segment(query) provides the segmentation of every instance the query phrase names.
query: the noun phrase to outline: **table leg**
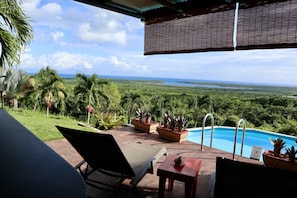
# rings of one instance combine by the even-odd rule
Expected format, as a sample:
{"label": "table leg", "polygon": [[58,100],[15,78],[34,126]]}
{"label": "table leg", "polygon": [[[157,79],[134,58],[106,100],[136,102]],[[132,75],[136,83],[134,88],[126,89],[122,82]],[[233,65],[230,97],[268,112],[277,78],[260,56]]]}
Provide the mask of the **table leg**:
{"label": "table leg", "polygon": [[185,185],[185,197],[188,198],[192,198],[193,196],[193,189],[194,191],[193,187],[193,183],[189,182],[186,182]]}
{"label": "table leg", "polygon": [[168,187],[168,191],[172,191],[173,189],[174,180],[169,178]]}
{"label": "table leg", "polygon": [[166,181],[166,177],[159,176],[159,198],[164,198],[165,185]]}
{"label": "table leg", "polygon": [[195,179],[195,181],[193,185],[193,189],[192,196],[194,198],[196,197],[196,191],[197,183],[197,179]]}

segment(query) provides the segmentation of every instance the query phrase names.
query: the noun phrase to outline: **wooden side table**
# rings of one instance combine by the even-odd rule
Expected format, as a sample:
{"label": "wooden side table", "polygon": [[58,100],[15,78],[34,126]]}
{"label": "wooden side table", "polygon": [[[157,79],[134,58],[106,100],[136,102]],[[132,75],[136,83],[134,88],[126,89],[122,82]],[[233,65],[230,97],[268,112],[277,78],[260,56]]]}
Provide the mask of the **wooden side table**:
{"label": "wooden side table", "polygon": [[159,198],[163,198],[164,197],[165,185],[167,177],[169,179],[168,186],[168,191],[172,191],[173,190],[173,186],[174,180],[176,180],[181,181],[185,183],[185,196],[186,198],[190,198],[195,197],[196,192],[196,188],[198,177],[199,172],[201,168],[202,160],[194,158],[185,157],[181,157],[185,163],[185,165],[180,167],[181,166],[175,166],[174,164],[174,160],[179,156],[175,155],[169,155],[166,159],[159,167],[157,171],[157,175],[159,176]]}

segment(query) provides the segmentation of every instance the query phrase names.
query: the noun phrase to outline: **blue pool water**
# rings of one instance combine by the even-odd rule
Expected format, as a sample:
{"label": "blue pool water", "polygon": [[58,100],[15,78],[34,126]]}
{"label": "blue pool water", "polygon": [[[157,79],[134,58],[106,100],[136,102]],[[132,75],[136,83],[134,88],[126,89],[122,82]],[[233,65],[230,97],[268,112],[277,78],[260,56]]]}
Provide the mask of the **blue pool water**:
{"label": "blue pool water", "polygon": [[[262,147],[262,152],[268,149],[273,151],[273,147],[268,138],[276,139],[279,137],[283,139],[286,143],[286,148],[290,148],[292,146],[297,146],[295,142],[297,137],[291,136],[259,130],[253,129],[246,129],[244,139],[243,156],[249,158],[252,150],[252,146],[258,146]],[[231,127],[214,127],[212,145],[213,148],[219,149],[228,152],[233,153],[234,145],[234,138],[236,129]],[[196,143],[201,144],[201,140],[202,128],[196,128],[194,129],[189,129],[189,133],[187,139],[188,140]],[[211,127],[206,127],[204,131],[204,138],[203,145],[210,146]],[[236,147],[236,155],[240,155],[242,136],[242,129],[239,129],[238,132]],[[262,156],[260,160],[262,162]],[[281,150],[284,152],[286,150]]]}

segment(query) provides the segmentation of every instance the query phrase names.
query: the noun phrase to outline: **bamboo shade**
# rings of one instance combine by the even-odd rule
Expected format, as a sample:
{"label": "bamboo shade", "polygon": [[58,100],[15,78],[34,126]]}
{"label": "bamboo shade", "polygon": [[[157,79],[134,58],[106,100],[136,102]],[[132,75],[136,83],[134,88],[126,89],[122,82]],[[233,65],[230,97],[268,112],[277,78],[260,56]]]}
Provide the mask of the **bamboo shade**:
{"label": "bamboo shade", "polygon": [[[220,10],[215,12],[201,13],[194,16],[187,16],[183,18],[178,18],[170,20],[153,23],[145,23],[145,33],[144,54],[154,54],[177,53],[191,52],[212,51],[225,51],[234,50],[234,46],[237,50],[258,49],[284,48],[297,47],[297,0],[240,0],[237,18],[237,22],[234,26],[235,13],[235,9]],[[234,30],[236,30],[236,38],[233,39]]]}
{"label": "bamboo shade", "polygon": [[241,4],[239,7],[238,17],[237,36],[237,44],[236,49],[242,50],[243,49],[257,49],[280,48],[297,47],[297,0],[286,0],[288,1],[275,2],[268,4],[251,7],[246,4]]}
{"label": "bamboo shade", "polygon": [[145,33],[144,54],[155,54],[178,53],[190,52],[209,51],[215,51],[232,50],[234,49],[233,42],[234,18],[234,10],[229,10],[225,11],[221,11],[212,13],[204,14],[183,18],[160,22],[161,23],[145,24]]}

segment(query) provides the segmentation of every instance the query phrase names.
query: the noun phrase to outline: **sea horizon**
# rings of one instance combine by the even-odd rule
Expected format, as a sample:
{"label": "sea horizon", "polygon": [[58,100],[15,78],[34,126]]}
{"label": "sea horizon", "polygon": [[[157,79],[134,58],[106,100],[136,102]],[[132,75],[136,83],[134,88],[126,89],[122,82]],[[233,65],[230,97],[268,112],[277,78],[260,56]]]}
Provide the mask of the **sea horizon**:
{"label": "sea horizon", "polygon": [[[182,78],[162,77],[157,77],[135,76],[130,76],[108,75],[96,75],[101,79],[119,80],[152,81],[157,81],[161,82],[165,85],[179,86],[192,87],[200,87],[213,88],[234,89],[242,89],[242,86],[258,86],[264,87],[262,86],[273,87],[289,87],[293,88],[297,87],[297,84],[274,83],[267,83],[251,82],[229,81],[217,80],[195,79]],[[76,75],[77,74],[66,74],[58,73],[59,76],[64,79],[74,79]],[[34,76],[34,73],[29,74]],[[88,76],[92,76],[90,75],[85,75]]]}

